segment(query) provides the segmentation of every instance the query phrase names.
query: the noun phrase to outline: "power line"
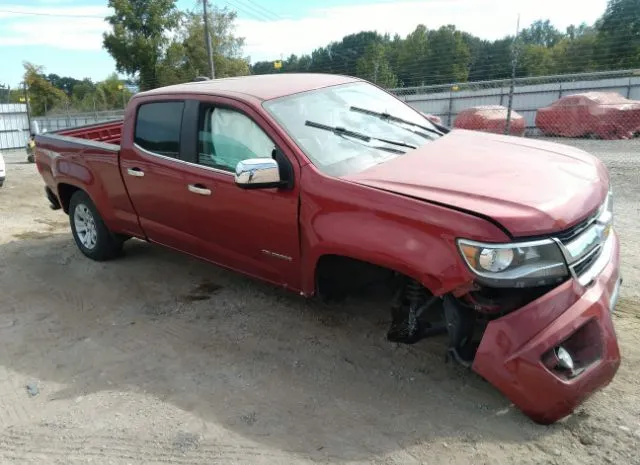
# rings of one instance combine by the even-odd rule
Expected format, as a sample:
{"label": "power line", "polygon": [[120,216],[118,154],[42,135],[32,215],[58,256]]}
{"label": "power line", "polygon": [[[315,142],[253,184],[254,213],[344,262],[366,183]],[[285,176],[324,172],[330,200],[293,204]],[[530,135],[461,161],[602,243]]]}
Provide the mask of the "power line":
{"label": "power line", "polygon": [[259,21],[264,22],[272,21],[273,19],[265,16],[264,14],[256,13],[255,11],[247,10],[246,6],[242,6],[237,3],[233,1],[226,0],[222,2],[231,7],[234,11],[243,13],[250,17]]}
{"label": "power line", "polygon": [[106,16],[88,15],[75,15],[69,14],[47,13],[33,12],[10,10],[6,10],[0,9],[0,13],[3,13],[19,15],[42,16],[49,17],[79,18],[87,18],[104,19]]}
{"label": "power line", "polygon": [[264,11],[268,14],[275,17],[277,19],[284,19],[277,14],[277,13],[262,6],[252,0],[244,0],[247,2],[251,4],[256,6],[259,9]]}
{"label": "power line", "polygon": [[224,2],[228,4],[231,3],[230,6],[240,9],[244,12],[261,21],[273,21],[281,19],[277,14],[259,5],[254,2],[250,2],[249,0],[245,0],[248,4],[243,3],[243,0],[233,0],[230,2]]}

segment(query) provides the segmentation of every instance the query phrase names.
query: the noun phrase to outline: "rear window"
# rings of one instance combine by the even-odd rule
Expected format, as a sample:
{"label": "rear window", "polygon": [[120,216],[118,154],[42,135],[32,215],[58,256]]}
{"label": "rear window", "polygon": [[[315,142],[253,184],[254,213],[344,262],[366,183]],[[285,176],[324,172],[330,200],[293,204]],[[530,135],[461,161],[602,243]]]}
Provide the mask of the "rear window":
{"label": "rear window", "polygon": [[177,158],[179,153],[182,117],[184,106],[184,102],[158,102],[154,103],[143,104],[139,107],[137,115],[134,141],[140,147],[146,150],[168,157]]}

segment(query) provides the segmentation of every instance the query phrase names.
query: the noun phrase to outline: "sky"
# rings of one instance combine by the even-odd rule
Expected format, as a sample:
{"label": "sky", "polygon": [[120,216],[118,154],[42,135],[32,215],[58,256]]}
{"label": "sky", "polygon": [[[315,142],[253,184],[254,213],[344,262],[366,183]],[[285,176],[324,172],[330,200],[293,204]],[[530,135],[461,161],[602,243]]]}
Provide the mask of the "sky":
{"label": "sky", "polygon": [[[314,0],[209,0],[215,5],[228,7],[238,12],[236,34],[246,39],[245,55],[253,62],[309,53],[314,49],[349,34],[369,30],[405,36],[421,23],[431,29],[450,24],[485,39],[496,39],[515,33],[518,14],[521,18],[521,27],[526,27],[537,19],[550,19],[555,26],[562,30],[571,24],[592,23],[604,12],[608,0]],[[115,62],[102,47],[102,33],[108,28],[103,16],[110,14],[106,0],[0,0],[0,84],[15,86],[20,82],[23,71],[22,62],[28,61],[45,67],[45,72],[81,79],[87,77],[95,81],[102,80],[115,70]],[[195,0],[178,0],[177,4],[180,9],[196,9],[199,3]]]}

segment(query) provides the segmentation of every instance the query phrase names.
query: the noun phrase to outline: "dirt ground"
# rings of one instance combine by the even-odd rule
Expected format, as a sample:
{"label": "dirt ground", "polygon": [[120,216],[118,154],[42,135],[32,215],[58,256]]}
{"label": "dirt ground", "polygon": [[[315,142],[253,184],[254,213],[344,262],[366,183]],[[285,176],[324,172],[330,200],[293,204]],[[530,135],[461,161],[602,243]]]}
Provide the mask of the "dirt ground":
{"label": "dirt ground", "polygon": [[616,226],[622,239],[624,287],[614,318],[624,359],[616,380],[567,419],[549,427],[535,425],[510,405],[492,386],[460,367],[443,363],[444,341],[431,339],[412,346],[395,346],[384,340],[389,310],[380,302],[324,306],[184,256],[136,240],[127,244],[125,257],[102,265],[84,258],[74,246],[65,214],[49,210],[35,165],[25,163],[24,151],[5,153],[9,178],[0,192],[0,464],[223,464],[362,463],[385,464],[640,464],[640,455],[640,207],[640,141],[573,141],[600,156],[610,169],[615,192]]}

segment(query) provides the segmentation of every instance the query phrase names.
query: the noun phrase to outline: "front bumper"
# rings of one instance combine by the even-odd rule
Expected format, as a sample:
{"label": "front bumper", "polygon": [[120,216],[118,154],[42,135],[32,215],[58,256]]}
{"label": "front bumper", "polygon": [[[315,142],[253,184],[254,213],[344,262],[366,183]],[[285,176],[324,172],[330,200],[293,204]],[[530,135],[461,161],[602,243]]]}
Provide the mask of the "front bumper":
{"label": "front bumper", "polygon": [[[574,409],[596,391],[605,386],[612,380],[620,364],[620,354],[611,316],[617,300],[620,283],[619,264],[619,240],[613,232],[608,240],[607,256],[603,253],[602,259],[605,263],[600,272],[586,289],[574,279],[564,283],[552,291],[518,310],[488,324],[472,366],[473,370],[490,382],[531,419],[541,424],[550,424],[572,413]],[[573,344],[574,350],[583,360],[580,373],[571,378],[563,376],[552,368],[543,360],[553,349],[562,344]]]}

